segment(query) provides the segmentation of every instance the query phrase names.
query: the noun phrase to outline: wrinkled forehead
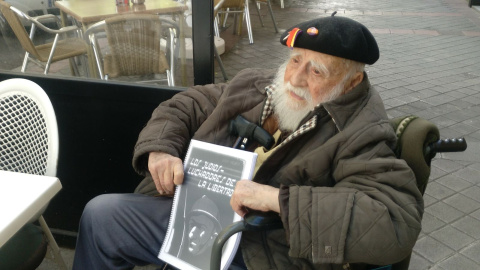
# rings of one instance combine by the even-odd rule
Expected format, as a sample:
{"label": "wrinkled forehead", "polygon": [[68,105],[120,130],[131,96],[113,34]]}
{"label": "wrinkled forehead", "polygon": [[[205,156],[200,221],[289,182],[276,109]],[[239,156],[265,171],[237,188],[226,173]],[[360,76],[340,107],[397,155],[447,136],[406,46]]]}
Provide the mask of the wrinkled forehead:
{"label": "wrinkled forehead", "polygon": [[290,58],[299,57],[303,59],[301,60],[308,61],[313,67],[317,67],[325,70],[331,75],[336,74],[342,74],[346,72],[347,65],[346,64],[347,59],[323,53],[301,48],[294,48],[290,50]]}

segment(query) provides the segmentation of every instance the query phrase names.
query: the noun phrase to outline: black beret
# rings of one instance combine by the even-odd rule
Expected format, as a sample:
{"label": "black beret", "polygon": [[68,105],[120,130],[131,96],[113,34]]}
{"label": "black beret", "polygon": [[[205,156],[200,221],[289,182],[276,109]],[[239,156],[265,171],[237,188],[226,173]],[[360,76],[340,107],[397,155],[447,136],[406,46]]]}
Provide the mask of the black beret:
{"label": "black beret", "polygon": [[[371,65],[377,61],[379,57],[379,49],[375,39],[369,30],[365,26],[358,22],[345,17],[333,16],[335,12],[332,16],[324,17],[304,22],[292,27],[282,34],[280,41],[283,45],[294,47],[302,48],[356,61]],[[294,39],[295,31],[301,29]]]}

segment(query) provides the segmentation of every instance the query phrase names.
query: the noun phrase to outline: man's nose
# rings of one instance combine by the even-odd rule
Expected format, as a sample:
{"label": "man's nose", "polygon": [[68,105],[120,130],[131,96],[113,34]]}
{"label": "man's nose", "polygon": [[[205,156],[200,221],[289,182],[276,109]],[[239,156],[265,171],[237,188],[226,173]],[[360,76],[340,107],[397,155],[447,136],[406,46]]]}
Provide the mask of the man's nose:
{"label": "man's nose", "polygon": [[303,66],[299,66],[293,73],[290,79],[290,82],[292,86],[297,87],[306,87],[307,85],[307,68],[304,64]]}

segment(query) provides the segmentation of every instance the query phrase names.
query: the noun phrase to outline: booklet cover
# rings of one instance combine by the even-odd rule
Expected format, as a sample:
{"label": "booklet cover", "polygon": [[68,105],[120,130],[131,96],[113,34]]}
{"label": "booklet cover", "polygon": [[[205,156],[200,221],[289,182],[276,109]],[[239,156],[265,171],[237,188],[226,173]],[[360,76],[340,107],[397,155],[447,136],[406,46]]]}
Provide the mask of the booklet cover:
{"label": "booklet cover", "polygon": [[[162,260],[180,269],[210,269],[210,260],[212,245],[217,235],[228,225],[241,219],[233,210],[230,205],[230,201],[236,182],[241,179],[251,179],[254,170],[257,154],[245,151],[195,140],[191,140],[184,162],[184,181],[182,185],[176,187],[170,220],[166,236],[158,256]],[[232,236],[224,246],[221,265],[222,269],[227,269],[233,259],[240,241],[241,232]]]}

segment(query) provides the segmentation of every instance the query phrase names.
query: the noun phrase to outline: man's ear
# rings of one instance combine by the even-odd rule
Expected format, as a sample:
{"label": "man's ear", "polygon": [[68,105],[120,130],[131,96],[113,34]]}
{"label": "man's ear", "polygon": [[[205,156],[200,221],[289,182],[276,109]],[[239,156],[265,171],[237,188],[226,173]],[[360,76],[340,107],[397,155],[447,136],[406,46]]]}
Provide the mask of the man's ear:
{"label": "man's ear", "polygon": [[360,83],[361,83],[364,77],[364,73],[362,72],[358,72],[357,71],[350,81],[350,83],[347,88],[347,92],[354,88],[356,86]]}

